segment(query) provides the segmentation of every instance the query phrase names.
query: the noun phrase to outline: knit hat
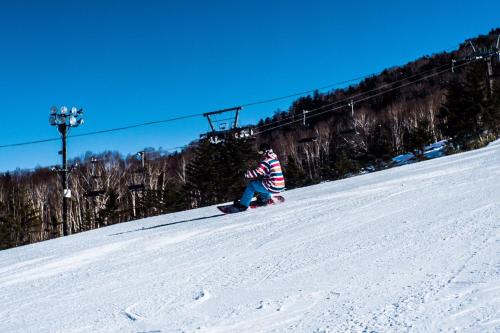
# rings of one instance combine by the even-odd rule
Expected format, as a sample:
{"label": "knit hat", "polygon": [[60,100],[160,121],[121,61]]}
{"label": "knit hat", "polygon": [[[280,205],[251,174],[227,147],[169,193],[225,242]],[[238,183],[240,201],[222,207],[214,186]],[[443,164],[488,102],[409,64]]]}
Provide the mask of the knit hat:
{"label": "knit hat", "polygon": [[267,143],[261,143],[259,147],[259,153],[264,153],[270,150],[271,150],[271,148],[269,144]]}

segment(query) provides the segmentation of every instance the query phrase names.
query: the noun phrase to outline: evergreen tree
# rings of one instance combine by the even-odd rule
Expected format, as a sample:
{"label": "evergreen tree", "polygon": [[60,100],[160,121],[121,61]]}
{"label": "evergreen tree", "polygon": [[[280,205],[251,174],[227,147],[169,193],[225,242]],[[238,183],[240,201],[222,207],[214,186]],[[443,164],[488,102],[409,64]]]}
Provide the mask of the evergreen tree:
{"label": "evergreen tree", "polygon": [[119,194],[117,190],[112,188],[108,191],[107,195],[108,195],[107,201],[104,208],[98,213],[98,217],[96,220],[100,226],[107,225],[119,222],[120,210],[119,198]]}
{"label": "evergreen tree", "polygon": [[137,207],[138,205],[139,216],[147,217],[179,211],[188,208],[185,190],[181,184],[170,181],[165,185],[164,189],[149,189],[143,192],[143,194],[138,198]]}
{"label": "evergreen tree", "polygon": [[168,182],[164,190],[160,191],[159,195],[161,199],[160,201],[161,203],[161,213],[167,213],[179,211],[183,210],[187,208],[187,197],[183,187],[180,184],[172,182]]}
{"label": "evergreen tree", "polygon": [[40,213],[29,199],[24,189],[20,188],[17,190],[11,192],[7,203],[0,202],[0,249],[29,244],[33,241],[33,236],[41,232],[42,223]]}
{"label": "evergreen tree", "polygon": [[256,155],[250,143],[246,141],[240,141],[235,139],[227,138],[224,143],[215,145],[205,141],[200,142],[194,158],[187,167],[187,178],[186,191],[194,207],[197,207],[219,203],[225,201],[231,201],[239,197],[245,186],[244,172],[253,164],[257,162]]}
{"label": "evergreen tree", "polygon": [[304,186],[307,182],[306,176],[305,172],[301,169],[293,157],[289,156],[288,159],[288,163],[284,166],[283,170],[287,188],[290,189],[299,187]]}
{"label": "evergreen tree", "polygon": [[417,127],[409,130],[405,133],[404,140],[405,149],[411,152],[419,159],[424,159],[424,154],[425,146],[432,141],[433,137],[429,121],[424,120],[419,123]]}
{"label": "evergreen tree", "polygon": [[240,197],[244,188],[246,187],[247,181],[244,177],[246,171],[251,168],[255,168],[259,161],[259,157],[250,141],[231,139],[226,141],[223,147],[222,161],[227,168],[221,174],[223,190],[223,200],[233,200]]}
{"label": "evergreen tree", "polygon": [[483,119],[485,127],[495,138],[500,134],[500,84],[497,80],[492,93],[488,97],[487,105],[484,112]]}
{"label": "evergreen tree", "polygon": [[196,207],[217,203],[218,199],[217,195],[221,192],[220,186],[221,182],[219,169],[223,168],[220,162],[220,145],[214,145],[206,140],[199,143],[199,145],[195,151],[195,155],[187,167],[187,179],[186,190],[193,206]]}
{"label": "evergreen tree", "polygon": [[443,135],[446,137],[450,137],[453,143],[460,146],[464,144],[468,139],[468,123],[474,120],[467,117],[462,106],[464,102],[463,96],[464,88],[457,78],[455,78],[449,82],[446,98],[446,102],[441,107],[438,115],[439,123],[438,127]]}
{"label": "evergreen tree", "polygon": [[333,167],[335,171],[337,177],[335,178],[341,179],[354,173],[358,172],[360,169],[359,163],[354,159],[349,157],[347,153],[344,151],[334,156],[333,163]]}
{"label": "evergreen tree", "polygon": [[19,225],[16,222],[8,212],[5,204],[0,201],[0,250],[1,250],[13,247],[17,245],[17,236],[20,231]]}
{"label": "evergreen tree", "polygon": [[368,157],[376,162],[381,161],[389,161],[392,157],[394,150],[392,143],[390,129],[386,126],[379,124],[375,129],[374,134],[369,138],[368,151]]}
{"label": "evergreen tree", "polygon": [[484,122],[486,114],[488,101],[487,97],[488,91],[487,82],[485,78],[484,64],[480,63],[472,64],[466,75],[465,83],[461,83],[455,78],[449,83],[446,103],[442,106],[438,115],[440,122],[439,128],[444,135],[451,138],[453,143],[459,148],[468,148],[474,140],[479,139],[485,129]]}
{"label": "evergreen tree", "polygon": [[479,139],[487,127],[485,123],[485,118],[487,111],[489,102],[490,90],[486,74],[485,64],[480,62],[479,63],[473,64],[466,75],[465,90],[465,100],[466,102],[464,106],[465,112],[474,118],[475,122],[471,122],[472,128],[471,127],[473,139]]}

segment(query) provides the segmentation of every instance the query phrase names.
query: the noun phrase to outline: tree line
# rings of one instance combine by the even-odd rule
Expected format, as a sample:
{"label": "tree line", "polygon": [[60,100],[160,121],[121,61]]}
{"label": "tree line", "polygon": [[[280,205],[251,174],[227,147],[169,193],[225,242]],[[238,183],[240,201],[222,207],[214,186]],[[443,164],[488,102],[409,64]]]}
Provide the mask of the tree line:
{"label": "tree line", "polygon": [[[170,153],[150,148],[144,151],[144,163],[133,155],[123,156],[116,152],[88,153],[70,162],[74,167],[71,173],[69,186],[73,195],[70,201],[69,225],[72,234],[117,223],[234,200],[240,195],[245,185],[244,171],[255,164],[258,158],[255,148],[261,142],[269,142],[282,161],[288,189],[346,177],[352,175],[391,167],[391,157],[402,152],[413,152],[417,158],[423,159],[424,146],[437,140],[449,139],[449,153],[477,148],[498,137],[500,130],[500,83],[498,78],[491,86],[485,61],[476,61],[452,72],[422,80],[422,73],[434,73],[452,60],[468,54],[465,43],[455,52],[427,56],[401,67],[390,68],[355,85],[325,93],[318,92],[295,100],[287,111],[277,110],[273,116],[259,121],[256,128],[262,133],[252,140],[239,140],[229,137],[221,144],[215,145],[206,140],[196,141],[180,152]],[[59,176],[47,168],[39,168],[33,171],[16,171],[0,174],[0,250],[58,237],[61,233],[62,214],[61,205],[63,192]],[[478,47],[491,45],[500,31],[499,29],[475,40]],[[325,113],[330,105],[352,99],[354,103]],[[498,59],[493,59],[494,73],[500,73]],[[412,83],[398,90],[395,82]],[[304,110],[318,110],[307,113],[305,125],[303,120]],[[379,87],[390,91],[378,95]],[[371,97],[356,100],[356,96]]]}

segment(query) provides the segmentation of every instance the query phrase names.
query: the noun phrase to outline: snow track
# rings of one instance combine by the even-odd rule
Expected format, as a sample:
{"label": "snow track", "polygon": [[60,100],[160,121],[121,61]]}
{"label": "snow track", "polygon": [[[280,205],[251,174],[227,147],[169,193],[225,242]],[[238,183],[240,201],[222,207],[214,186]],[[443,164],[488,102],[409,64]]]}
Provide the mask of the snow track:
{"label": "snow track", "polygon": [[141,220],[32,245],[0,252],[0,332],[298,332],[500,332],[500,145],[496,144],[479,150],[287,192],[285,204],[231,215],[219,215],[215,206]]}

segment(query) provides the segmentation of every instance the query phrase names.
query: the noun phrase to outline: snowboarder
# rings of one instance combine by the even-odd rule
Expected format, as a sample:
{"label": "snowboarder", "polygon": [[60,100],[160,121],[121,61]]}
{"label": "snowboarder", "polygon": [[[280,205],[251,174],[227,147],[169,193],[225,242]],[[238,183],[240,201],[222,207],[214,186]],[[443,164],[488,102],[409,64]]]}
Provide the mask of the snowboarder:
{"label": "snowboarder", "polygon": [[233,205],[241,211],[246,210],[249,206],[253,197],[257,192],[257,203],[260,205],[267,205],[268,203],[272,203],[272,195],[284,191],[285,187],[285,182],[280,163],[277,156],[267,143],[262,143],[259,147],[259,153],[263,156],[257,168],[247,171],[244,178],[253,179],[246,188],[240,200],[235,200]]}

